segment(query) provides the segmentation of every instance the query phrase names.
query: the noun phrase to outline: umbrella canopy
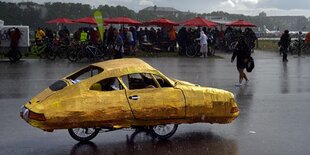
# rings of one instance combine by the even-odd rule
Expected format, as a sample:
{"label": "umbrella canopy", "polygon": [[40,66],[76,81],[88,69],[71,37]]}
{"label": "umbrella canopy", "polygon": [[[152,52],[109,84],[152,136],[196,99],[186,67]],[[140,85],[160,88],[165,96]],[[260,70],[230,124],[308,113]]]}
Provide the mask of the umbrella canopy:
{"label": "umbrella canopy", "polygon": [[74,23],[71,19],[65,18],[58,18],[51,20],[45,22],[49,24],[58,23],[56,24],[61,23],[69,24]]}
{"label": "umbrella canopy", "polygon": [[244,20],[238,20],[231,22],[225,25],[228,26],[243,27],[256,27],[256,25],[254,25],[254,24]]}
{"label": "umbrella canopy", "polygon": [[200,17],[196,17],[196,18],[191,19],[181,23],[182,25],[187,26],[195,26],[204,27],[204,26],[208,27],[212,27],[217,26],[217,24],[204,18]]}
{"label": "umbrella canopy", "polygon": [[114,17],[116,18],[111,18],[105,19],[105,23],[110,24],[122,24],[137,25],[141,25],[142,23],[140,22],[127,17]]}
{"label": "umbrella canopy", "polygon": [[82,18],[73,20],[74,23],[82,23],[86,24],[97,25],[97,23],[95,19],[96,18],[90,17],[84,17],[86,18]]}
{"label": "umbrella canopy", "polygon": [[158,18],[160,19],[156,19],[142,23],[145,25],[150,25],[165,26],[178,26],[179,24],[175,22],[165,18]]}

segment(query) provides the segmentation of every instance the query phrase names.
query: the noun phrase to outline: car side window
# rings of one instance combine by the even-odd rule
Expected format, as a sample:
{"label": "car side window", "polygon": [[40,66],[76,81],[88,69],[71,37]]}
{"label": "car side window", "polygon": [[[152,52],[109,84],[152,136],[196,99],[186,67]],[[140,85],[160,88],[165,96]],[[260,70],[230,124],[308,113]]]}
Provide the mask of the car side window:
{"label": "car side window", "polygon": [[127,87],[127,88],[132,90],[135,89],[155,88],[157,88],[156,82],[154,80],[150,74],[146,73],[136,73],[134,74],[130,74],[122,76],[122,80]]}
{"label": "car side window", "polygon": [[116,77],[111,77],[113,78],[108,78],[100,81],[94,84],[90,87],[90,90],[105,91],[111,91],[122,90],[123,88],[122,84],[119,81]]}
{"label": "car side window", "polygon": [[173,87],[168,80],[165,79],[160,76],[153,74],[153,75],[160,85],[160,86],[164,88],[165,87]]}

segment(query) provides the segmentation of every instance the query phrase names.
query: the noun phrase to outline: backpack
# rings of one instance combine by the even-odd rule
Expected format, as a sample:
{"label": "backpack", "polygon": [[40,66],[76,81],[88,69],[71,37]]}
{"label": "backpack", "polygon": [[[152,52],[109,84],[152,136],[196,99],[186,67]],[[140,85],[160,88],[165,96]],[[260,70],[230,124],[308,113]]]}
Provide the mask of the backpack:
{"label": "backpack", "polygon": [[254,68],[255,67],[254,60],[251,56],[248,62],[247,61],[246,68],[247,72],[252,72],[252,71]]}

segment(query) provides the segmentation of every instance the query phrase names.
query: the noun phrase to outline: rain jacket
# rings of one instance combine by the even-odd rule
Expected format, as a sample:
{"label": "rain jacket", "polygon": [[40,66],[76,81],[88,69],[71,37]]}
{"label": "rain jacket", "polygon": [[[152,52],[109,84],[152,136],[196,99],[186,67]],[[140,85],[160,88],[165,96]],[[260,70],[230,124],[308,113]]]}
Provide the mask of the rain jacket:
{"label": "rain jacket", "polygon": [[200,41],[200,45],[207,45],[208,44],[207,41],[207,37],[203,31],[201,31],[200,34],[200,38],[198,38]]}

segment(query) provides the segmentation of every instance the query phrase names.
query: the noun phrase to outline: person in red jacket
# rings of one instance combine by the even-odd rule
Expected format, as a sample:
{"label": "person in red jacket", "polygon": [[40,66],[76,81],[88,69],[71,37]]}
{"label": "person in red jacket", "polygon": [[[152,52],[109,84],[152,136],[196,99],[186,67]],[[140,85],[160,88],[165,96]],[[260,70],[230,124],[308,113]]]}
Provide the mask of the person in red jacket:
{"label": "person in red jacket", "polygon": [[13,27],[8,30],[8,34],[11,42],[10,45],[11,50],[9,52],[7,56],[12,62],[15,62],[19,60],[20,59],[20,55],[21,55],[18,49],[19,40],[20,40],[22,34],[18,28]]}

